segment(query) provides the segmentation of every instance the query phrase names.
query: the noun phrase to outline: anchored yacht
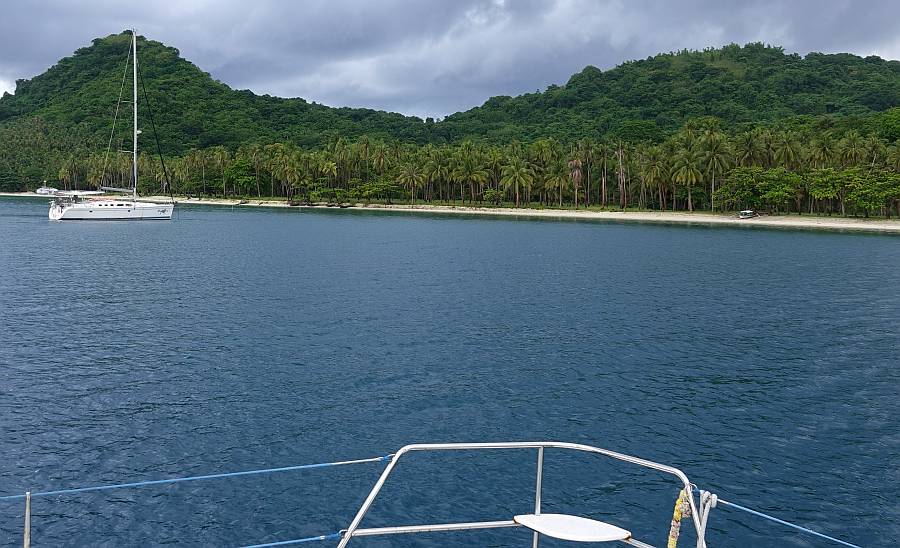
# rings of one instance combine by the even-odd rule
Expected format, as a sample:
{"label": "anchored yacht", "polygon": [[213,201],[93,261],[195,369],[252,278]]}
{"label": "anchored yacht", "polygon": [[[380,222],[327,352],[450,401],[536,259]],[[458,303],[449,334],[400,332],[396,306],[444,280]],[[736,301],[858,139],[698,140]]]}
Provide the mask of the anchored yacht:
{"label": "anchored yacht", "polygon": [[136,195],[130,200],[124,199],[96,198],[104,192],[96,191],[66,191],[58,193],[50,205],[49,216],[51,220],[170,220],[175,204],[161,204],[135,201]]}
{"label": "anchored yacht", "polygon": [[[52,220],[170,220],[174,209],[174,202],[162,204],[138,201],[137,191],[138,175],[138,136],[141,132],[138,128],[138,72],[136,31],[132,30],[132,46],[131,50],[133,81],[133,146],[131,151],[127,151],[132,157],[131,188],[100,187],[104,191],[75,191],[57,192],[55,199],[51,201],[48,216]],[[131,199],[97,198],[105,192],[116,192],[131,194]],[[113,121],[113,132],[116,125]]]}

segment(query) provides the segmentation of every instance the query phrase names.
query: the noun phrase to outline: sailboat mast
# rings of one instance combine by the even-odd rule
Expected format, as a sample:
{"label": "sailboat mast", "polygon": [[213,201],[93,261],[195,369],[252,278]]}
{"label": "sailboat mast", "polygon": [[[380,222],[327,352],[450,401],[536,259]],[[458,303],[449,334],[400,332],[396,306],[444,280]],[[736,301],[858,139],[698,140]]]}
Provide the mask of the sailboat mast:
{"label": "sailboat mast", "polygon": [[138,84],[137,65],[136,34],[135,30],[133,29],[133,97],[133,120],[134,124],[133,131],[133,199],[137,199],[138,171]]}

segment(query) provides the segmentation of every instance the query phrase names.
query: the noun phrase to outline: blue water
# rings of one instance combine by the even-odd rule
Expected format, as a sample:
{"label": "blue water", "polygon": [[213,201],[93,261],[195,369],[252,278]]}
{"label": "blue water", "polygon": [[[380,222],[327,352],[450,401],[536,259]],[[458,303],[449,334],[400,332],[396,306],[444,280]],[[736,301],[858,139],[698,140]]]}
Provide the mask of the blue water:
{"label": "blue water", "polygon": [[[385,455],[407,443],[549,439],[593,444],[681,467],[695,483],[723,497],[868,546],[892,546],[900,539],[900,237],[788,231],[424,216],[381,213],[179,207],[174,222],[138,223],[49,223],[44,201],[0,198],[0,494]],[[327,533],[346,527],[384,465],[362,464],[347,467],[34,499],[32,537],[38,546],[234,546]],[[400,465],[365,524],[369,526],[509,518],[532,508],[534,452],[414,455]],[[648,542],[664,546],[677,485],[666,476],[596,457],[547,451],[543,511],[571,512],[613,521]],[[713,511],[708,538],[713,546],[829,546],[759,519],[722,508]],[[352,546],[528,546],[530,537],[523,529],[355,540]],[[0,538],[5,546],[21,543],[22,502],[0,502]]]}

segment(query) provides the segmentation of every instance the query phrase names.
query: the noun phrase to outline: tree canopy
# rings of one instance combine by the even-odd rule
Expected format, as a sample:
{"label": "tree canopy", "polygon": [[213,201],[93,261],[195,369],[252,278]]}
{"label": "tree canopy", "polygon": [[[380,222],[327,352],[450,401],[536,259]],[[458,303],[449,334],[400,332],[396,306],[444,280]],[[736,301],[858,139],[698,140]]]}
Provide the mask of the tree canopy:
{"label": "tree canopy", "polygon": [[[758,43],[662,54],[603,71],[589,66],[562,85],[516,97],[493,97],[481,106],[437,121],[366,109],[334,108],[297,99],[277,98],[229,88],[181,57],[176,49],[139,37],[140,68],[174,189],[190,193],[269,196],[325,201],[417,199],[467,202],[679,209],[764,208],[774,212],[900,213],[900,62],[873,57],[812,53],[804,57]],[[0,190],[28,189],[45,178],[68,186],[127,183],[126,157],[103,158],[108,141],[128,149],[130,114],[125,110],[119,133],[109,132],[121,86],[130,84],[124,71],[130,33],[99,38],[34,79],[17,81],[16,94],[0,97]],[[145,137],[140,169],[145,190],[164,190],[161,163],[147,152],[150,140]]]}

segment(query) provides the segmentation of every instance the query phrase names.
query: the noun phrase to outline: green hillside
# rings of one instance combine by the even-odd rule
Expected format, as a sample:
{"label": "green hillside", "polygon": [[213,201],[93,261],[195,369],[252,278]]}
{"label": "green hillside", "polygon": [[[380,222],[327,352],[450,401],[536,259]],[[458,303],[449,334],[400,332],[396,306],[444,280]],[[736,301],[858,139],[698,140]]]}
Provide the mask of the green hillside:
{"label": "green hillside", "polygon": [[[234,148],[249,141],[291,141],[303,146],[318,145],[335,136],[354,137],[364,134],[420,142],[425,140],[425,124],[417,118],[367,109],[332,108],[298,99],[287,99],[257,95],[245,90],[233,90],[181,57],[177,49],[139,37],[139,60],[148,94],[151,98],[164,151],[172,153],[218,145]],[[67,128],[83,125],[88,134],[103,142],[107,139],[131,41],[130,32],[94,40],[91,46],[77,50],[73,56],[65,58],[44,73],[30,80],[18,80],[15,95],[5,94],[0,100],[0,124],[9,124],[27,117],[40,116],[45,123]],[[126,96],[130,85],[130,73],[126,85]]]}
{"label": "green hillside", "polygon": [[[589,66],[561,86],[517,97],[493,97],[482,106],[435,121],[366,109],[332,108],[298,99],[277,98],[229,88],[158,42],[140,39],[139,54],[168,169],[155,157],[146,116],[142,121],[141,191],[234,196],[279,196],[287,199],[334,202],[408,199],[450,202],[667,209],[763,207],[773,211],[900,215],[900,62],[843,54],[787,55],[782,49],[759,44],[663,54],[603,71]],[[33,79],[17,82],[16,94],[0,97],[0,191],[33,188],[43,180],[58,182],[60,187],[128,186],[131,170],[128,156],[104,156],[131,36],[125,33],[97,40]],[[130,115],[126,107],[112,150],[129,148]]]}
{"label": "green hillside", "polygon": [[782,49],[757,44],[733,45],[697,52],[688,51],[656,55],[645,60],[629,62],[605,72],[590,66],[574,76],[563,86],[553,86],[544,92],[512,97],[493,97],[480,107],[450,116],[440,124],[444,134],[456,137],[476,136],[501,141],[513,138],[529,140],[546,136],[578,138],[613,134],[631,140],[656,140],[675,131],[690,119],[710,116],[718,118],[728,127],[778,121],[800,116],[839,119],[843,117],[864,117],[900,105],[900,61],[886,61],[876,57],[862,58],[854,55],[811,53],[805,57],[785,54]]}
{"label": "green hillside", "polygon": [[[230,88],[180,57],[177,49],[140,38],[139,49],[148,92],[154,101],[164,150],[171,153],[219,145],[233,149],[249,142],[291,142],[304,147],[321,146],[337,137],[352,139],[362,136],[421,144],[451,142],[472,138],[494,142],[529,141],[548,136],[563,140],[613,135],[632,140],[660,140],[693,118],[714,116],[730,127],[787,120],[797,116],[827,119],[834,123],[864,124],[867,117],[900,104],[900,62],[845,54],[810,54],[805,57],[785,54],[782,49],[758,44],[664,54],[624,64],[604,72],[590,65],[563,85],[516,97],[492,97],[482,106],[450,116],[434,125],[413,117],[367,109],[332,108],[298,99],[283,99]],[[130,36],[124,33],[96,40],[34,79],[17,81],[16,94],[0,97],[0,123],[8,126],[29,117],[41,117],[44,123],[71,129],[81,125],[84,134],[105,141],[122,77]]]}

